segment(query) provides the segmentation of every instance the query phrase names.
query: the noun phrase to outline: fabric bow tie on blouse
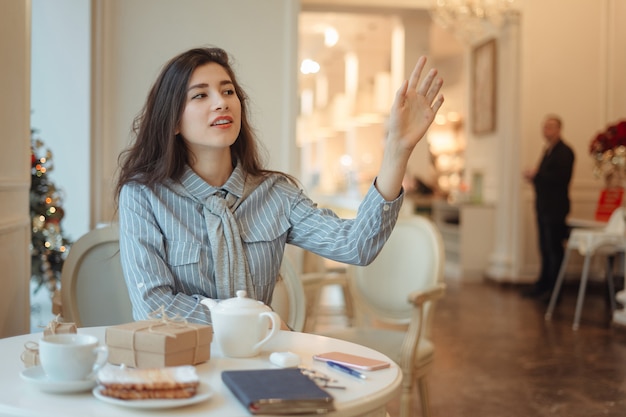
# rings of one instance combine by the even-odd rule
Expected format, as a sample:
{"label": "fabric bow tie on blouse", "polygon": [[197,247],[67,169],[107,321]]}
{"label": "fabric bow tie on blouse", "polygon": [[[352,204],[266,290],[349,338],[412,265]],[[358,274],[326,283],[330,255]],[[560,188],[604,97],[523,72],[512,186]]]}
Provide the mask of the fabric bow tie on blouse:
{"label": "fabric bow tie on blouse", "polygon": [[224,190],[220,190],[206,198],[203,204],[203,209],[210,242],[215,274],[215,281],[218,299],[224,299],[231,298],[237,290],[245,289],[249,297],[256,298],[256,294],[249,271],[238,226],[231,210],[235,207],[237,200],[236,196]]}

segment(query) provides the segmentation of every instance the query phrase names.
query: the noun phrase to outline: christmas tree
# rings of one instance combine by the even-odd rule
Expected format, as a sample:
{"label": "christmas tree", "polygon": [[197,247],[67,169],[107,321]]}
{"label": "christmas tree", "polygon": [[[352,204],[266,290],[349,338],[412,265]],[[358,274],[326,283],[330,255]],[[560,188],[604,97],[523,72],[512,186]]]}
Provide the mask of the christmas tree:
{"label": "christmas tree", "polygon": [[32,226],[31,251],[31,278],[37,285],[35,291],[37,291],[42,287],[46,287],[52,295],[58,294],[60,286],[61,271],[65,257],[69,249],[70,243],[63,235],[61,228],[61,221],[64,215],[64,211],[61,206],[62,200],[62,194],[50,179],[48,174],[53,170],[52,155],[50,150],[44,146],[35,129],[31,129],[31,177],[30,200],[30,211]]}

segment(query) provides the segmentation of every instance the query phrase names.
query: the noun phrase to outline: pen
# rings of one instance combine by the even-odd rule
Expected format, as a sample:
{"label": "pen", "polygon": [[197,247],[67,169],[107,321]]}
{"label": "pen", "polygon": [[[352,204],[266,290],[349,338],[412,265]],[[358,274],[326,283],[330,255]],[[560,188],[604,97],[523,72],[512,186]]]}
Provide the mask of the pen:
{"label": "pen", "polygon": [[365,379],[367,378],[364,374],[346,366],[336,362],[332,361],[326,361],[327,365],[332,368],[348,374],[361,379]]}

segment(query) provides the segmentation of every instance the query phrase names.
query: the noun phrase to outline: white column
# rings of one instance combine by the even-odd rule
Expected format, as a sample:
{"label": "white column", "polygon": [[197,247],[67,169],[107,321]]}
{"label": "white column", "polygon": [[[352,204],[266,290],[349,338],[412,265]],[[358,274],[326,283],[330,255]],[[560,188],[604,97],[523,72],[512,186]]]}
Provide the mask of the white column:
{"label": "white column", "polygon": [[[0,338],[28,333],[30,329],[29,318],[30,309],[29,296],[30,259],[29,246],[31,235],[31,224],[28,205],[30,182],[30,161],[29,157],[30,139],[30,37],[31,5],[30,1],[0,0],[0,39],[0,62],[2,62],[2,76],[0,80],[0,126],[2,126],[2,151],[0,155],[0,251],[0,270],[2,270],[2,290],[0,294]],[[19,356],[14,359],[19,362]]]}
{"label": "white column", "polygon": [[495,242],[486,275],[496,281],[504,281],[516,276],[519,265],[516,265],[520,248],[520,232],[521,170],[519,164],[519,144],[520,138],[519,117],[519,67],[520,54],[519,37],[519,18],[515,15],[503,30],[501,36],[498,40],[500,44],[498,48],[498,86],[497,101],[498,105],[497,124],[501,157],[498,164],[497,202],[495,217]]}

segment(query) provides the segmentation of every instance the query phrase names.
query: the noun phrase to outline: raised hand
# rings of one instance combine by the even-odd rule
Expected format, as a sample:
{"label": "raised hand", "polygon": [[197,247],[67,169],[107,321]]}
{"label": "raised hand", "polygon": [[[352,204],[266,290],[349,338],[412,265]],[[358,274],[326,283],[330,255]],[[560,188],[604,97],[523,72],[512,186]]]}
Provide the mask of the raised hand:
{"label": "raised hand", "polygon": [[444,100],[443,95],[438,93],[444,81],[440,78],[436,78],[437,70],[432,68],[420,83],[421,74],[427,61],[423,55],[418,60],[409,80],[404,82],[397,92],[391,110],[389,122],[387,140],[396,142],[397,147],[396,151],[405,150],[411,152],[427,131]]}
{"label": "raised hand", "polygon": [[432,68],[420,83],[421,74],[426,63],[426,57],[422,56],[418,60],[409,80],[404,82],[397,92],[391,110],[383,159],[380,171],[376,181],[376,187],[385,200],[392,200],[398,197],[401,187],[401,183],[405,173],[409,157],[417,144],[422,138],[432,123],[444,100],[443,95],[438,93],[443,83],[442,78],[436,78],[437,71]]}

